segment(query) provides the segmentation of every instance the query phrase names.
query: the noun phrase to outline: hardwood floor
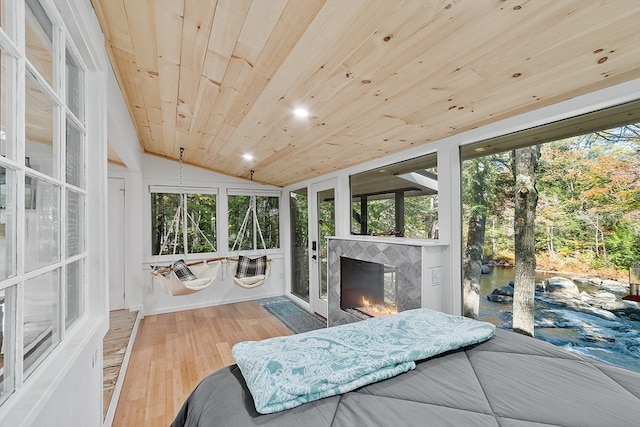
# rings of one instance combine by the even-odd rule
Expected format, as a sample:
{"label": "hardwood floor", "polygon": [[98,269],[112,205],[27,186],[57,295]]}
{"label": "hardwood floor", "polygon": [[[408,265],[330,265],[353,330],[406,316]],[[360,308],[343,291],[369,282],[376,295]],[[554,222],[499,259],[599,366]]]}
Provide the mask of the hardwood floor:
{"label": "hardwood floor", "polygon": [[141,321],[113,422],[113,427],[146,426],[166,426],[170,424],[186,398],[202,378],[213,371],[235,363],[231,354],[231,347],[238,342],[248,340],[258,340],[276,336],[291,335],[290,331],[280,323],[255,301],[245,302],[144,317]]}

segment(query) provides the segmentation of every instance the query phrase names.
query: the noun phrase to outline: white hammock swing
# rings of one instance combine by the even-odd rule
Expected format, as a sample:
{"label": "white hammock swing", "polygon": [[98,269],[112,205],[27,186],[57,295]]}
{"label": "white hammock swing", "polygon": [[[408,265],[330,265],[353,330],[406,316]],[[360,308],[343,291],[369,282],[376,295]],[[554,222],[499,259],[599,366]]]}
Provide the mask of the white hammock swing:
{"label": "white hammock swing", "polygon": [[[263,284],[270,273],[271,265],[271,261],[267,256],[267,250],[257,216],[256,209],[256,200],[254,192],[252,190],[249,206],[242,223],[231,250],[231,252],[241,248],[250,215],[251,215],[263,248],[264,255],[256,258],[250,258],[239,255],[237,259],[228,258],[229,264],[233,264],[233,280],[235,284],[243,288],[249,289],[257,287]],[[253,179],[254,171],[251,169],[251,182],[253,186]]]}
{"label": "white hammock swing", "polygon": [[187,247],[187,223],[189,219],[194,228],[205,240],[215,253],[215,247],[200,229],[194,219],[187,211],[186,196],[183,192],[182,184],[183,166],[183,156],[184,148],[180,147],[180,203],[168,231],[163,237],[163,244],[158,254],[163,253],[169,243],[169,238],[173,233],[173,253],[174,261],[167,267],[154,268],[151,273],[153,285],[158,284],[171,296],[187,295],[205,289],[212,284],[219,272],[224,258],[215,258],[201,261],[197,261],[186,264],[182,259],[175,261],[181,225],[185,254],[186,259]]}

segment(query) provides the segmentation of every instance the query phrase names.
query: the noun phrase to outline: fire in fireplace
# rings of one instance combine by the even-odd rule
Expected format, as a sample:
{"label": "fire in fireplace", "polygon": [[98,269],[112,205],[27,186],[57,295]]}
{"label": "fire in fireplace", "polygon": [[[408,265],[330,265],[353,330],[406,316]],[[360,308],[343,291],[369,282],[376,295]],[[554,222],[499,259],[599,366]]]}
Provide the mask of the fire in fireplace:
{"label": "fire in fireplace", "polygon": [[373,317],[397,313],[396,296],[397,290],[396,275],[396,266],[388,265],[345,257],[340,257],[340,308],[360,318]]}

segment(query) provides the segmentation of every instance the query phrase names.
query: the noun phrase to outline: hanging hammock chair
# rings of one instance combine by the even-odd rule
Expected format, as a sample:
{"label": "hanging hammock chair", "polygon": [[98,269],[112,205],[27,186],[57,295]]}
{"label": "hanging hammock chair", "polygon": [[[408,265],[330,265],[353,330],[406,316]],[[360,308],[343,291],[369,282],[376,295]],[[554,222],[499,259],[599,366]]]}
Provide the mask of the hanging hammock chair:
{"label": "hanging hammock chair", "polygon": [[[242,288],[251,289],[259,286],[263,284],[270,273],[271,261],[267,256],[267,251],[263,236],[258,220],[256,210],[256,200],[254,192],[252,190],[249,206],[242,223],[231,250],[231,253],[235,251],[237,246],[240,251],[250,216],[251,216],[264,251],[264,255],[254,258],[239,255],[237,259],[228,258],[228,260],[234,270],[233,279],[234,283]],[[253,186],[253,179],[254,171],[251,169],[251,182]]]}
{"label": "hanging hammock chair", "polygon": [[[151,273],[153,286],[159,284],[168,294],[173,296],[186,295],[203,290],[212,284],[219,273],[223,258],[215,258],[187,263],[182,259],[172,262],[170,266],[153,267]],[[217,250],[200,228],[195,220],[187,211],[186,196],[183,191],[182,183],[183,169],[183,158],[184,148],[180,148],[180,203],[169,228],[163,239],[163,244],[158,254],[162,254],[170,243],[173,247],[173,256],[175,260],[179,235],[182,234],[186,258],[187,246],[187,224],[190,220],[193,227],[209,245],[214,253]],[[173,241],[169,242],[170,235],[173,235]],[[182,233],[179,232],[182,226]]]}
{"label": "hanging hammock chair", "polygon": [[159,284],[169,295],[174,296],[187,295],[204,289],[211,285],[217,276],[220,270],[221,262],[215,262],[223,259],[217,258],[211,260],[199,261],[187,264],[182,260],[177,261],[168,267],[157,269],[152,272],[152,279],[155,284]]}

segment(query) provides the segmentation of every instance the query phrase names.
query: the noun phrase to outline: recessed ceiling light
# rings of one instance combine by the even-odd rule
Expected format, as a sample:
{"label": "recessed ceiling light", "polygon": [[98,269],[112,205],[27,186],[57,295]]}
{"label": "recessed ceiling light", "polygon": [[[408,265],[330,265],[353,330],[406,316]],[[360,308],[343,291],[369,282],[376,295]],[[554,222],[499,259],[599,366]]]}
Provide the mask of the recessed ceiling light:
{"label": "recessed ceiling light", "polygon": [[251,154],[247,153],[245,153],[244,155],[243,153],[243,158],[248,161],[253,160],[253,156]]}
{"label": "recessed ceiling light", "polygon": [[309,114],[307,110],[303,108],[296,108],[294,111],[294,113],[297,117],[304,118],[308,117]]}

